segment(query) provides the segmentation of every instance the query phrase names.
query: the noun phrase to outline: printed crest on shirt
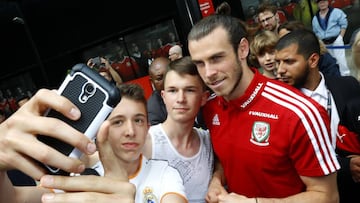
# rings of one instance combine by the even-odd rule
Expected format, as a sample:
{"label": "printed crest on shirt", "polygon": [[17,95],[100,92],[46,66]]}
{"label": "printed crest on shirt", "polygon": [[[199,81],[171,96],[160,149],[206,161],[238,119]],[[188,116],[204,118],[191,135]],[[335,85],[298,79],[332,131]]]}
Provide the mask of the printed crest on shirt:
{"label": "printed crest on shirt", "polygon": [[261,146],[265,146],[269,145],[269,141],[268,143],[270,132],[270,127],[269,123],[265,122],[257,121],[258,122],[254,122],[253,127],[252,125],[251,137],[250,141],[255,144]]}
{"label": "printed crest on shirt", "polygon": [[145,187],[143,191],[144,195],[144,197],[143,202],[146,203],[158,203],[158,201],[156,197],[153,193],[153,189],[149,187]]}
{"label": "printed crest on shirt", "polygon": [[220,125],[220,123],[219,119],[218,114],[215,114],[212,120],[212,124],[215,125]]}

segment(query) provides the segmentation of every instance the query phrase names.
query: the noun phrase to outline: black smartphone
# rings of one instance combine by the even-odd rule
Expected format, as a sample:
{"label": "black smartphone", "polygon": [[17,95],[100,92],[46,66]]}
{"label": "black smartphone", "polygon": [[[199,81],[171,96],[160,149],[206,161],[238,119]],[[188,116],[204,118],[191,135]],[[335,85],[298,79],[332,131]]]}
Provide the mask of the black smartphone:
{"label": "black smartphone", "polygon": [[[96,71],[92,69],[84,64],[77,64],[70,71],[61,85],[58,90],[59,94],[66,97],[76,105],[80,109],[81,113],[80,119],[74,121],[67,118],[55,110],[49,109],[46,116],[57,118],[64,121],[79,131],[83,132],[88,137],[93,141],[100,126],[119,102],[121,98],[120,92],[116,86],[108,81]],[[57,150],[70,157],[79,158],[81,155],[81,151],[69,144],[52,137],[39,134],[38,139]],[[63,175],[68,174],[68,173],[56,168],[43,164],[50,174]]]}

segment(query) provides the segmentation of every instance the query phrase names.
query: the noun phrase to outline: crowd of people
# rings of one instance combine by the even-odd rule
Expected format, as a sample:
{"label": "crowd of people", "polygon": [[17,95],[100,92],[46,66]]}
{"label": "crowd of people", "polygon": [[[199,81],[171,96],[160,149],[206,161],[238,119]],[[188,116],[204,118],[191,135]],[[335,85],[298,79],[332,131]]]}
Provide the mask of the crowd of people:
{"label": "crowd of people", "polygon": [[[90,140],[80,132],[60,120],[42,116],[49,108],[54,109],[72,121],[81,118],[81,112],[67,99],[50,90],[41,89],[11,116],[0,123],[0,194],[0,202],[176,202],[202,203],[249,202],[257,203],[276,202],[297,202],[340,203],[359,202],[360,180],[360,83],[337,58],[343,53],[335,53],[327,49],[327,45],[342,42],[346,27],[341,10],[332,8],[326,0],[316,0],[319,10],[313,19],[314,29],[309,29],[302,22],[281,20],[275,6],[263,4],[256,14],[261,27],[250,35],[248,25],[232,15],[228,4],[222,4],[217,13],[199,20],[191,29],[187,37],[188,55],[183,55],[182,46],[175,45],[168,50],[168,57],[162,56],[156,58],[150,63],[148,71],[153,89],[151,97],[147,100],[140,85],[125,83],[114,67],[109,64],[105,58],[100,59],[104,66],[97,70],[120,90],[122,97],[98,131],[96,141]],[[91,157],[91,163],[68,157],[36,139],[39,134],[45,135],[65,141],[82,151],[85,157]],[[7,172],[15,169],[25,173],[37,181],[37,186],[15,186]],[[38,161],[78,175],[64,176],[47,174],[38,166]],[[360,38],[359,31],[352,45],[354,64],[358,65]],[[95,64],[92,58],[86,63],[93,68]],[[92,175],[84,175],[87,169],[93,170]]]}

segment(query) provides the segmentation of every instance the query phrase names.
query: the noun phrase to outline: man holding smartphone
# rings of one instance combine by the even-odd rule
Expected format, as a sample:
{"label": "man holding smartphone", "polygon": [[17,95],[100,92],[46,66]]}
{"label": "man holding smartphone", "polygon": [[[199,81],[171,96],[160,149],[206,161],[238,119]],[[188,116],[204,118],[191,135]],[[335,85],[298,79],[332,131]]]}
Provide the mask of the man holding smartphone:
{"label": "man holding smartphone", "polygon": [[[55,109],[71,120],[76,120],[80,118],[81,114],[78,108],[65,98],[50,90],[41,89],[29,101],[0,126],[0,193],[5,195],[0,195],[0,201],[5,203],[20,202],[44,202],[133,202],[136,194],[152,198],[152,187],[145,191],[136,191],[134,184],[128,181],[129,170],[137,171],[140,167],[123,167],[126,161],[121,159],[128,159],[131,163],[140,158],[131,153],[127,153],[126,157],[120,158],[114,149],[116,142],[111,142],[112,138],[131,139],[131,145],[129,140],[124,144],[118,146],[124,149],[138,148],[137,153],[141,152],[141,142],[136,145],[134,140],[146,139],[147,131],[146,105],[136,100],[129,99],[125,96],[114,111],[111,117],[100,128],[98,134],[98,149],[105,172],[105,176],[80,176],[72,177],[47,175],[33,160],[37,160],[69,172],[80,173],[85,169],[84,164],[77,159],[70,158],[42,143],[37,140],[36,135],[43,134],[61,139],[76,147],[86,154],[90,155],[96,151],[96,147],[94,143],[81,133],[60,120],[41,116],[49,108]],[[35,179],[40,180],[41,187],[13,187],[6,175],[6,170],[16,168],[25,172]],[[155,197],[164,202],[187,202],[186,198],[181,196],[181,190],[172,190],[163,197]],[[130,128],[123,132],[136,132],[140,130],[145,133],[123,135],[113,134],[114,128]],[[182,183],[182,180],[171,182],[173,188],[177,186],[181,187]],[[51,193],[52,188],[68,191],[64,193]],[[131,125],[125,124],[131,120],[138,130],[130,129]],[[134,202],[143,202],[137,200]]]}
{"label": "man holding smartphone", "polygon": [[94,57],[96,58],[91,58],[87,61],[87,65],[91,68],[95,69],[96,70],[104,77],[109,81],[114,83],[117,85],[119,85],[123,83],[123,80],[116,70],[111,66],[109,60],[103,57]]}

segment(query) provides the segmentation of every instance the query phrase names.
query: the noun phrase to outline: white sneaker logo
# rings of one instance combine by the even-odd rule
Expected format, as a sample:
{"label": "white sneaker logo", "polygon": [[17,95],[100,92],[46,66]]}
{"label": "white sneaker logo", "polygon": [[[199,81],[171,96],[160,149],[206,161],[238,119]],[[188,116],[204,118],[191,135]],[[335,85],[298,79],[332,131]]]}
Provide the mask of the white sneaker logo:
{"label": "white sneaker logo", "polygon": [[212,120],[212,125],[218,125],[219,127],[220,123],[219,118],[218,119],[218,114],[215,114],[215,115]]}

